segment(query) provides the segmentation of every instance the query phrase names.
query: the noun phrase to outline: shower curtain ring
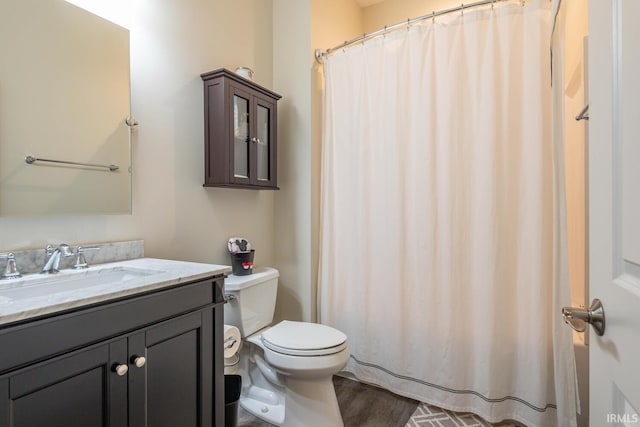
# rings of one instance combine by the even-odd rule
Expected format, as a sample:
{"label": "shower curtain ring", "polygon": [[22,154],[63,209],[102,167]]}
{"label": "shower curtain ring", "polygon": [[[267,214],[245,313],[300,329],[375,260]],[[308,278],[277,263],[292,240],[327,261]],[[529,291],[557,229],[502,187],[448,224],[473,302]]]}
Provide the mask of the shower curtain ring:
{"label": "shower curtain ring", "polygon": [[461,9],[460,7],[461,12],[461,16],[465,15],[464,14],[464,3],[461,3]]}
{"label": "shower curtain ring", "polygon": [[432,24],[435,24],[435,11],[436,10],[432,11]]}

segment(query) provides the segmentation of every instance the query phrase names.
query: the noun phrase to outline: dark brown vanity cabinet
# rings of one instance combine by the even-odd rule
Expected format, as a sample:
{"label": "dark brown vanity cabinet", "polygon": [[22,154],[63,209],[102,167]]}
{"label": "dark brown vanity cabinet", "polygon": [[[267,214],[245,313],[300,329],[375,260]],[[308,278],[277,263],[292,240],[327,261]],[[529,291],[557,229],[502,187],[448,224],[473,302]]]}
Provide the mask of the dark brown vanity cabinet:
{"label": "dark brown vanity cabinet", "polygon": [[214,349],[222,347],[222,303],[216,303],[216,294],[221,297],[223,278],[215,278],[124,300],[0,329],[0,426],[14,427],[99,426],[123,427],[170,426],[224,426],[224,380],[222,352]]}
{"label": "dark brown vanity cabinet", "polygon": [[205,134],[205,173],[204,186],[215,186],[260,189],[277,189],[277,102],[281,96],[224,68],[201,75],[204,84]]}

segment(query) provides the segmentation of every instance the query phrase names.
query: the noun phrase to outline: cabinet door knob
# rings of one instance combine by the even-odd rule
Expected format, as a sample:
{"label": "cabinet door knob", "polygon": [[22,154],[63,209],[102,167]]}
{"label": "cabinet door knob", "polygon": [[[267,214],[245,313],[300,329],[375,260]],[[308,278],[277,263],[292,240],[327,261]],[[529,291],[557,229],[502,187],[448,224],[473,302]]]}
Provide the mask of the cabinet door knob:
{"label": "cabinet door knob", "polygon": [[123,376],[127,374],[129,368],[128,367],[126,364],[115,364],[112,369],[118,376]]}
{"label": "cabinet door knob", "polygon": [[146,358],[142,356],[133,356],[132,359],[131,358],[133,364],[138,368],[139,368],[143,367],[146,363]]}

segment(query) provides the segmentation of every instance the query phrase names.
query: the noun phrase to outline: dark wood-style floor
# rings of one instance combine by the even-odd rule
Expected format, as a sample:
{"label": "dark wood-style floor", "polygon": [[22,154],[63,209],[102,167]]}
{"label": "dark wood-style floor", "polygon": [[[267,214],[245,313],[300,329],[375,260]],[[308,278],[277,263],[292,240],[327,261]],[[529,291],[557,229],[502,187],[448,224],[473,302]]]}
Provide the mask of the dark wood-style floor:
{"label": "dark wood-style floor", "polygon": [[[334,384],[338,401],[345,427],[404,427],[416,409],[418,402],[414,400],[398,396],[386,390],[341,377],[335,375]],[[240,407],[238,427],[268,427],[272,425],[255,417]]]}

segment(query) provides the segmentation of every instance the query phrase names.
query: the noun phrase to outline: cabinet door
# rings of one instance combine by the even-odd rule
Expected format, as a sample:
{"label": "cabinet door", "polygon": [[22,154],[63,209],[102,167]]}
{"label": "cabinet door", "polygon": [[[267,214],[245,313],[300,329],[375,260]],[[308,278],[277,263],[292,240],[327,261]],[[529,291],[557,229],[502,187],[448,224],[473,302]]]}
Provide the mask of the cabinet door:
{"label": "cabinet door", "polygon": [[238,184],[248,184],[252,181],[251,160],[252,155],[251,151],[252,147],[251,145],[253,122],[251,103],[252,97],[248,92],[234,85],[230,85],[230,101],[231,115],[230,138],[231,144],[229,153],[232,166],[230,169],[230,182]]}
{"label": "cabinet door", "polygon": [[119,427],[127,425],[127,376],[118,376],[112,369],[120,361],[126,363],[126,339],[109,344],[105,344],[88,350],[80,351],[42,363],[20,371],[0,381],[0,425],[14,427],[39,427],[108,426]]}
{"label": "cabinet door", "polygon": [[[213,313],[211,308],[200,312],[179,317],[135,334],[129,337],[129,396],[130,426],[135,427],[160,427],[164,426],[171,427],[212,426],[213,378]],[[141,366],[136,365],[136,360],[145,357],[145,363]]]}
{"label": "cabinet door", "polygon": [[231,120],[231,138],[233,142],[230,148],[230,155],[232,163],[230,180],[232,183],[253,186],[276,187],[276,107],[273,101],[265,97],[260,96],[257,92],[230,84],[230,104],[232,109]]}
{"label": "cabinet door", "polygon": [[252,160],[252,165],[255,165],[255,170],[252,176],[256,179],[251,181],[253,185],[271,187],[275,187],[276,156],[275,147],[276,111],[274,103],[266,99],[255,97],[254,109],[255,125],[252,141],[255,156]]}

